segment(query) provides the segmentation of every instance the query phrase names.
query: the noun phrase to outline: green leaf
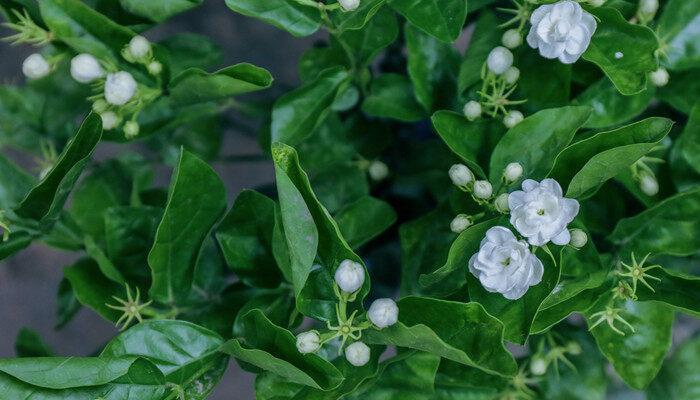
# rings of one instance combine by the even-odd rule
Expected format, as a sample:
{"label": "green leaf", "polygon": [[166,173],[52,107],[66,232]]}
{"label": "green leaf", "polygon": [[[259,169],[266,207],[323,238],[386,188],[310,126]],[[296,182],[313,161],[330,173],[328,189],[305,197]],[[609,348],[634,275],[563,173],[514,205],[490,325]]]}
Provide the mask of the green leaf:
{"label": "green leaf", "polygon": [[420,297],[406,297],[399,301],[399,323],[379,331],[367,331],[365,339],[368,343],[394,345],[428,352],[459,363],[475,367],[489,373],[508,376],[514,375],[517,371],[517,366],[512,356],[503,345],[503,325],[500,321],[488,314],[479,303],[463,303]]}
{"label": "green leaf", "polygon": [[663,48],[665,57],[661,57],[664,65],[673,70],[685,70],[700,67],[700,47],[698,43],[700,39],[700,32],[696,27],[700,20],[700,3],[679,0],[672,0],[664,4],[662,13],[658,21],[658,34],[665,46]]}
{"label": "green leaf", "polygon": [[204,240],[226,208],[226,196],[223,184],[213,169],[192,154],[182,150],[178,165],[173,172],[167,206],[157,231],[154,243],[148,257],[148,263],[151,269],[153,281],[149,293],[152,299],[169,304],[185,299],[191,287],[195,264]]}
{"label": "green leaf", "polygon": [[670,154],[669,159],[671,173],[675,186],[681,191],[687,191],[697,186],[700,182],[700,103],[697,103],[692,109],[688,120],[682,132],[675,140]]}
{"label": "green leaf", "polygon": [[700,80],[696,79],[700,70],[700,68],[671,74],[669,83],[665,86],[658,89],[657,94],[660,99],[679,111],[686,114],[690,114],[693,107],[696,103],[700,92]]}
{"label": "green leaf", "polygon": [[434,399],[434,385],[435,375],[441,362],[440,357],[427,353],[417,352],[408,357],[396,356],[402,359],[398,361],[391,360],[385,361],[386,365],[375,383],[365,391],[359,393],[350,399],[375,400],[396,400],[403,399],[422,400]]}
{"label": "green leaf", "polygon": [[612,242],[621,247],[620,254],[627,254],[634,252],[640,256],[650,253],[654,255],[668,254],[678,256],[687,256],[697,253],[700,248],[700,224],[698,224],[698,215],[700,215],[700,188],[691,191],[678,194],[668,198],[652,207],[632,217],[620,220],[609,238]]}
{"label": "green leaf", "polygon": [[309,135],[323,121],[336,97],[342,90],[348,82],[349,76],[347,72],[340,68],[332,68],[324,71],[314,80],[278,98],[273,106],[272,115],[272,142],[279,141],[292,145],[299,143]]}
{"label": "green leaf", "polygon": [[69,282],[75,296],[80,303],[90,308],[109,321],[115,321],[121,316],[119,312],[106,306],[106,304],[114,304],[114,300],[111,296],[124,297],[124,287],[109,279],[104,276],[95,262],[90,259],[81,259],[71,266],[64,269],[64,277]]}
{"label": "green leaf", "polygon": [[12,208],[19,204],[29,191],[35,185],[35,178],[16,165],[4,156],[0,154],[0,209],[5,210]]}
{"label": "green leaf", "polygon": [[[417,29],[412,24],[405,24],[404,32],[408,54],[408,74],[413,84],[416,99],[426,111],[430,112],[436,107],[450,108],[455,93],[454,89],[458,65],[458,55],[452,46],[441,42]],[[461,3],[465,0],[456,0]]]}
{"label": "green leaf", "polygon": [[69,322],[81,308],[81,303],[77,300],[69,281],[64,277],[61,281],[58,287],[56,318],[55,329],[59,330]]}
{"label": "green leaf", "polygon": [[271,323],[260,310],[252,310],[243,317],[243,325],[244,333],[242,339],[233,339],[228,341],[221,346],[220,351],[233,356],[238,360],[284,377],[287,381],[313,387],[318,389],[329,390],[338,386],[343,378],[340,372],[331,364],[315,354],[302,354],[297,350],[295,337],[288,331]]}
{"label": "green leaf", "polygon": [[432,36],[444,42],[453,42],[460,34],[466,18],[467,10],[467,0],[388,0],[389,5],[402,15],[413,25]]}
{"label": "green leaf", "polygon": [[[653,292],[639,282],[637,289],[637,295],[640,301],[659,301],[675,307],[684,312],[697,317],[700,316],[700,277],[691,275],[663,267],[650,270],[646,273],[659,279],[659,281],[650,279],[646,279],[648,283],[652,286]],[[650,260],[648,265],[654,264],[654,260]]]}
{"label": "green leaf", "polygon": [[[666,306],[661,303],[651,302],[638,302],[628,301],[622,305],[621,317],[634,327],[635,332],[631,333],[627,327],[621,327],[620,323],[616,321],[616,325],[627,334],[623,336],[613,331],[604,322],[596,327],[591,331],[601,352],[611,363],[622,379],[631,387],[637,389],[642,389],[648,385],[658,372],[671,345],[671,335],[674,313]],[[592,322],[591,317],[592,313],[603,310],[599,307],[591,310],[587,313],[587,320],[590,327]]]}
{"label": "green leaf", "polygon": [[272,254],[272,235],[274,224],[275,203],[267,197],[257,192],[250,190],[245,190],[238,195],[231,209],[217,228],[216,237],[228,265],[242,281],[252,286],[274,287],[278,285],[281,277]]}
{"label": "green leaf", "polygon": [[320,14],[318,10],[308,6],[300,4],[294,0],[267,0],[263,2],[256,0],[226,0],[226,5],[232,10],[241,14],[259,19],[265,22],[285,30],[295,36],[308,36],[315,32],[319,29],[321,22]]}
{"label": "green leaf", "polygon": [[[501,38],[502,34],[500,30],[493,28],[500,22],[493,13],[486,10],[480,14],[470,41],[460,66],[458,77],[458,91],[460,94],[474,85],[481,80],[481,73],[483,65],[486,61],[488,55],[493,48],[501,44]],[[474,0],[470,0],[470,10]]]}
{"label": "green leaf", "polygon": [[[387,8],[380,8],[362,29],[356,30],[350,30],[341,34],[337,40],[342,41],[351,49],[353,55],[354,61],[351,65],[356,64],[363,66],[370,64],[379,53],[383,49],[395,41],[398,35],[399,29],[395,14]],[[342,46],[338,42],[333,45],[341,48],[342,52]],[[358,12],[356,10],[351,13]]]}
{"label": "green leaf", "polygon": [[198,68],[190,68],[175,76],[169,86],[170,93],[176,105],[187,105],[215,100],[266,89],[272,84],[273,78],[267,70],[248,63],[240,63],[217,71],[213,73],[208,73]]}
{"label": "green leaf", "polygon": [[362,110],[370,116],[394,119],[405,122],[414,122],[425,118],[425,113],[421,106],[416,100],[411,83],[404,75],[384,73],[373,79],[370,87],[369,94],[362,103]]}
{"label": "green leaf", "polygon": [[[542,110],[528,117],[511,129],[500,139],[491,156],[489,177],[491,182],[499,182],[507,164],[518,161],[523,167],[523,176],[532,179],[538,180],[545,177],[554,164],[556,156],[571,142],[575,133],[586,121],[590,115],[591,108],[583,106],[570,106],[558,108]],[[523,151],[523,149],[533,149],[533,151]]]}
{"label": "green leaf", "polygon": [[646,392],[647,400],[674,400],[691,399],[700,397],[700,371],[698,371],[697,366],[700,362],[700,338],[696,338],[688,340],[683,343],[676,349],[671,357],[667,359],[658,375],[652,382]]}
{"label": "green leaf", "polygon": [[37,332],[31,329],[25,327],[19,330],[15,343],[15,350],[18,357],[48,357],[53,356],[53,352]]}
{"label": "green leaf", "polygon": [[86,117],[76,135],[71,139],[55,164],[43,180],[36,185],[27,195],[15,211],[21,217],[34,219],[49,224],[54,223],[69,194],[89,160],[101,136],[101,120],[98,115],[91,113]]}
{"label": "green leaf", "polygon": [[517,56],[517,66],[521,72],[518,84],[521,97],[528,100],[523,106],[527,110],[537,111],[546,108],[562,107],[569,104],[569,98],[571,90],[571,81],[572,69],[571,65],[561,63],[559,60],[553,60],[545,59],[536,52],[529,48],[525,49],[523,45],[523,49]]}
{"label": "green leaf", "polygon": [[330,13],[330,17],[337,31],[342,33],[347,30],[351,30],[360,29],[364,27],[382,7],[385,4],[386,0],[365,0],[360,2],[359,6],[353,12],[346,12],[341,9],[335,9]]}
{"label": "green leaf", "polygon": [[144,18],[157,22],[161,22],[166,20],[177,14],[184,12],[201,5],[204,0],[152,0],[145,2],[138,0],[119,0],[122,7],[129,12]]}
{"label": "green leaf", "polygon": [[661,141],[671,129],[673,122],[664,118],[649,118],[612,131],[602,132],[573,144],[565,149],[557,156],[554,167],[550,176],[557,180],[561,185],[567,185],[566,197],[581,198],[589,197],[602,186],[605,181],[614,177],[645,155]]}
{"label": "green leaf", "polygon": [[396,222],[397,217],[396,213],[388,203],[370,196],[365,196],[341,209],[334,219],[336,220],[342,235],[347,241],[352,248],[358,248],[383,232]]}
{"label": "green leaf", "polygon": [[629,23],[624,18],[616,9],[603,7],[592,10],[593,15],[600,19],[588,49],[583,55],[584,59],[598,65],[613,83],[619,92],[625,95],[631,95],[641,92],[646,88],[647,74],[656,69],[658,65],[654,54],[658,47],[656,35],[648,27]]}
{"label": "green leaf", "polygon": [[158,44],[168,52],[169,60],[168,65],[170,73],[174,76],[189,68],[200,68],[205,70],[216,67],[222,63],[223,57],[221,48],[211,39],[206,36],[187,32],[173,35]]}
{"label": "green leaf", "polygon": [[652,85],[648,85],[647,89],[635,95],[627,96],[620,94],[608,79],[603,78],[590,86],[576,98],[575,103],[577,104],[590,106],[593,111],[590,118],[584,127],[589,128],[602,128],[616,126],[626,122],[636,117],[646,109],[654,96],[655,90]]}

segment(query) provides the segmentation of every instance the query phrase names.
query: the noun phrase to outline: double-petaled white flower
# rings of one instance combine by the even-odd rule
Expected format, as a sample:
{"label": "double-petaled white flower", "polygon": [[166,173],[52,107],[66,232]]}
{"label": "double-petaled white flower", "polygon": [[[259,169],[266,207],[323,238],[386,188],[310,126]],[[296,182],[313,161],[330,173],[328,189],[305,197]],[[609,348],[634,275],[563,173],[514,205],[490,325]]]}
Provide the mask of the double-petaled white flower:
{"label": "double-petaled white flower", "polygon": [[361,342],[354,342],[348,346],[345,350],[345,355],[348,362],[354,366],[359,367],[365,365],[369,361],[370,357],[370,348],[365,344]]}
{"label": "double-petaled white flower", "polygon": [[362,265],[349,259],[346,259],[341,262],[336,271],[334,277],[336,283],[341,290],[346,293],[353,293],[362,287],[365,279],[365,271]]}
{"label": "double-petaled white flower", "polygon": [[549,59],[558,58],[562,63],[569,64],[576,62],[589,46],[591,38],[596,29],[596,22],[593,16],[585,11],[576,1],[565,0],[554,4],[546,4],[539,7],[532,13],[530,20],[532,26],[527,37],[528,44],[533,48],[537,48],[542,56]]}
{"label": "double-petaled white flower", "polygon": [[88,83],[103,76],[104,72],[98,60],[93,56],[85,52],[74,57],[71,61],[70,73],[75,80],[81,83]]}
{"label": "double-petaled white flower", "polygon": [[563,197],[561,186],[553,179],[548,178],[539,182],[529,179],[522,182],[522,191],[515,191],[509,194],[510,222],[522,236],[526,237],[531,245],[541,246],[551,241],[558,245],[567,245],[570,240],[570,234],[566,226],[576,217],[579,211],[579,204],[576,200]]}
{"label": "double-petaled white flower", "polygon": [[133,98],[137,89],[137,84],[133,77],[130,73],[122,71],[106,75],[107,76],[104,89],[104,95],[107,102],[114,105],[123,105]]}
{"label": "double-petaled white flower", "polygon": [[321,344],[321,340],[318,332],[312,330],[305,332],[299,334],[296,339],[296,346],[299,352],[303,354],[312,353],[316,351],[320,348]]}
{"label": "double-petaled white flower", "polygon": [[377,327],[381,329],[394,325],[398,320],[399,309],[396,303],[390,298],[382,298],[374,301],[371,305],[367,313],[368,319]]}
{"label": "double-petaled white flower", "polygon": [[51,67],[47,60],[40,54],[34,53],[27,57],[23,62],[22,67],[22,71],[25,76],[30,79],[38,79],[43,77],[49,74]]}
{"label": "double-petaled white flower", "polygon": [[487,291],[500,293],[507,299],[514,300],[523,296],[530,286],[536,285],[541,281],[544,268],[542,263],[530,250],[527,242],[517,239],[509,229],[501,226],[497,226],[489,229],[481,243],[479,251],[471,257],[468,264],[469,270],[480,282]]}

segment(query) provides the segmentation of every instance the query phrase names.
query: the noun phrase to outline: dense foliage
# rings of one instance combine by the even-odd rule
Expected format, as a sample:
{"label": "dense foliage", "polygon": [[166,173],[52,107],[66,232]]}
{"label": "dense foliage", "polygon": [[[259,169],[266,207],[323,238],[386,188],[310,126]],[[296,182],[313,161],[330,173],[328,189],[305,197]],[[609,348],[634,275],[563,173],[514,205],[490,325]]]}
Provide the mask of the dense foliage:
{"label": "dense foliage", "polygon": [[[671,349],[675,315],[700,316],[700,141],[700,2],[685,0],[503,0],[225,0],[229,9],[301,37],[327,31],[299,60],[300,85],[274,99],[273,78],[265,69],[244,62],[213,71],[222,53],[207,37],[185,32],[154,43],[142,36],[160,23],[200,5],[203,0],[0,0],[9,41],[38,49],[21,64],[27,84],[0,86],[0,147],[7,149],[0,158],[1,259],[14,256],[35,241],[81,256],[66,268],[58,291],[57,330],[66,325],[82,306],[118,325],[122,331],[92,357],[56,357],[35,332],[23,329],[17,339],[18,358],[0,360],[0,397],[11,399],[204,399],[212,392],[233,357],[242,368],[255,374],[257,399],[603,399],[617,378],[652,399],[700,399],[700,339],[691,337]],[[237,123],[228,110],[259,121],[258,139],[265,162],[274,163],[276,184],[240,192],[229,208],[223,179],[209,166],[220,161],[224,128]],[[91,157],[102,142],[137,143],[149,152],[120,151],[118,157],[97,163]],[[163,165],[173,167],[169,188],[153,186],[154,170]],[[9,156],[20,151],[37,157],[37,169],[25,171]],[[464,53],[453,44],[459,37],[469,42]]]}

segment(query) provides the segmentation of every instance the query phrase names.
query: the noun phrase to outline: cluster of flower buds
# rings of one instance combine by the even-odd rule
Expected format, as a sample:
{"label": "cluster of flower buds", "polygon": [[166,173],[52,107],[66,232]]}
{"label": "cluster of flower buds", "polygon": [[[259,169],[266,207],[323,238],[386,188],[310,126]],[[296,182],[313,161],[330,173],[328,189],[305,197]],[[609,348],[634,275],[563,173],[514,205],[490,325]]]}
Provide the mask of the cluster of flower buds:
{"label": "cluster of flower buds", "polygon": [[[358,262],[347,259],[340,263],[334,275],[334,291],[339,301],[336,308],[337,327],[327,322],[328,332],[320,333],[315,330],[306,331],[297,335],[296,345],[299,352],[303,354],[312,353],[318,351],[322,345],[337,338],[341,338],[340,351],[344,351],[346,360],[353,366],[364,366],[370,359],[370,347],[360,341],[363,330],[370,328],[381,330],[397,323],[399,310],[397,305],[392,299],[386,298],[376,299],[363,317],[357,317],[357,310],[348,316],[347,311],[348,303],[354,302],[365,281],[365,268]],[[353,341],[346,348],[345,345],[347,340]]]}
{"label": "cluster of flower buds", "polygon": [[122,49],[122,57],[129,62],[144,65],[150,74],[156,76],[162,72],[162,64],[153,57],[152,46],[150,42],[144,37],[140,35],[136,35],[130,40],[129,44]]}

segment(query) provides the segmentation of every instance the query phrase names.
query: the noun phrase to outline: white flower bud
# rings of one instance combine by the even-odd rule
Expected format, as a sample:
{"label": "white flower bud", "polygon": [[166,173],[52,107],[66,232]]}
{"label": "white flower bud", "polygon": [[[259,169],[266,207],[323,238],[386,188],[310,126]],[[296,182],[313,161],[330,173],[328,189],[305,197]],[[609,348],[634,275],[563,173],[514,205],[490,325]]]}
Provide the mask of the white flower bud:
{"label": "white flower bud", "polygon": [[365,279],[365,271],[362,265],[349,259],[346,259],[341,262],[336,271],[334,277],[336,283],[343,292],[349,293],[353,293],[362,287]]}
{"label": "white flower bud", "polygon": [[390,298],[382,298],[374,301],[371,305],[367,313],[368,318],[377,328],[382,329],[394,325],[398,320],[399,309],[396,303]]}
{"label": "white flower bud", "polygon": [[513,162],[508,164],[504,170],[504,177],[507,182],[514,182],[521,178],[523,172],[523,168],[521,164],[517,162]]}
{"label": "white flower bud", "polygon": [[588,4],[589,4],[593,7],[600,7],[604,5],[605,1],[606,0],[588,0]]}
{"label": "white flower bud", "polygon": [[92,110],[98,113],[102,113],[106,111],[109,107],[109,106],[106,101],[102,99],[99,99],[94,102],[92,106]]}
{"label": "white flower bud", "polygon": [[488,69],[492,72],[497,75],[503,74],[508,68],[512,66],[513,60],[513,55],[511,51],[506,48],[501,46],[497,46],[490,52],[487,58],[487,63]]}
{"label": "white flower bud", "polygon": [[571,237],[569,244],[574,247],[578,249],[584,247],[588,241],[588,237],[585,231],[576,228],[570,230],[569,233]]}
{"label": "white flower bud", "polygon": [[357,9],[358,8],[360,4],[360,0],[338,0],[338,2],[343,10],[344,11],[353,11]]}
{"label": "white flower bud", "polygon": [[161,73],[162,71],[162,65],[160,62],[156,61],[152,61],[152,62],[148,64],[147,68],[149,73],[152,75],[157,75]]}
{"label": "white flower bud", "polygon": [[579,355],[583,352],[581,346],[576,342],[572,341],[566,344],[566,351],[570,354],[575,355]]}
{"label": "white flower bud", "polygon": [[658,87],[662,87],[666,85],[669,81],[669,75],[668,71],[664,68],[659,68],[651,73],[650,76],[651,80],[654,85]]}
{"label": "white flower bud", "polygon": [[508,201],[509,194],[507,193],[503,193],[497,197],[494,202],[495,207],[497,211],[504,214],[509,212],[509,208]]}
{"label": "white flower bud", "polygon": [[103,76],[104,72],[101,66],[96,58],[89,54],[83,53],[74,57],[71,61],[70,73],[75,80],[81,83],[88,83]]}
{"label": "white flower bud", "polygon": [[389,174],[389,170],[387,166],[384,162],[377,160],[370,162],[368,170],[369,175],[372,180],[376,181],[380,181],[386,178]]}
{"label": "white flower bud", "polygon": [[119,125],[120,119],[114,112],[110,111],[106,111],[100,114],[102,121],[103,130],[110,130],[115,128]]}
{"label": "white flower bud", "polygon": [[469,169],[469,168],[462,164],[453,164],[449,170],[449,176],[452,182],[457,186],[463,187],[467,185],[473,181],[474,177],[473,173]]}
{"label": "white flower bud", "polygon": [[493,189],[491,183],[485,180],[479,180],[474,182],[474,194],[476,198],[483,199],[487,199],[491,197]]}
{"label": "white flower bud", "polygon": [[365,344],[361,342],[354,342],[348,346],[345,350],[345,356],[348,362],[354,366],[359,367],[366,365],[370,358],[370,348]]}
{"label": "white flower bud", "polygon": [[464,214],[459,214],[451,221],[450,226],[451,231],[455,233],[460,233],[465,230],[472,225],[472,219],[468,216]]}
{"label": "white flower bud", "polygon": [[104,89],[105,98],[108,103],[115,105],[123,105],[133,98],[136,92],[137,86],[136,82],[130,73],[122,71],[106,75],[107,76]]}
{"label": "white flower bud", "polygon": [[138,35],[133,37],[129,43],[128,48],[129,53],[136,59],[141,59],[147,56],[151,50],[151,43],[143,36]]}
{"label": "white flower bud", "polygon": [[472,121],[480,117],[482,113],[482,107],[480,103],[476,101],[472,100],[465,104],[463,108],[463,112],[466,118],[470,121]]}
{"label": "white flower bud", "polygon": [[517,29],[509,29],[503,34],[502,38],[502,42],[503,46],[508,47],[506,48],[512,49],[516,48],[521,45],[523,40],[522,37]]}
{"label": "white flower bud", "polygon": [[659,4],[658,0],[640,0],[639,5],[639,10],[642,14],[649,15],[653,15],[657,12],[659,5]]}
{"label": "white flower bud", "polygon": [[511,85],[515,84],[518,80],[520,76],[520,71],[517,67],[511,66],[511,67],[507,69],[503,76],[504,79],[507,84]]}
{"label": "white flower bud", "polygon": [[139,126],[137,122],[133,121],[129,121],[127,122],[126,122],[123,129],[124,131],[125,137],[128,139],[132,139],[139,135]]}
{"label": "white flower bud", "polygon": [[645,173],[640,176],[639,186],[642,192],[648,196],[655,196],[659,191],[659,187],[658,182],[654,176],[647,173]]}
{"label": "white flower bud", "polygon": [[319,334],[315,330],[304,332],[299,334],[296,339],[296,346],[299,352],[303,354],[312,353],[316,351],[321,347],[320,338]]}
{"label": "white flower bud", "polygon": [[503,122],[506,127],[510,129],[514,127],[521,122],[524,118],[523,114],[519,111],[515,110],[512,110],[504,117]]}
{"label": "white flower bud", "polygon": [[22,67],[22,71],[25,76],[30,79],[38,79],[46,76],[50,72],[51,68],[49,64],[45,58],[41,54],[35,53],[27,57],[23,62]]}
{"label": "white flower bud", "polygon": [[593,15],[585,11],[578,2],[571,0],[562,0],[552,4],[543,4],[536,8],[530,16],[531,28],[526,38],[528,44],[539,51],[540,55],[548,59],[559,59],[561,63],[570,64],[576,62],[589,46],[591,38],[596,30],[597,23]]}
{"label": "white flower bud", "polygon": [[530,365],[530,371],[533,375],[537,376],[541,376],[545,374],[548,366],[546,361],[542,358],[540,357],[536,357],[531,360]]}

